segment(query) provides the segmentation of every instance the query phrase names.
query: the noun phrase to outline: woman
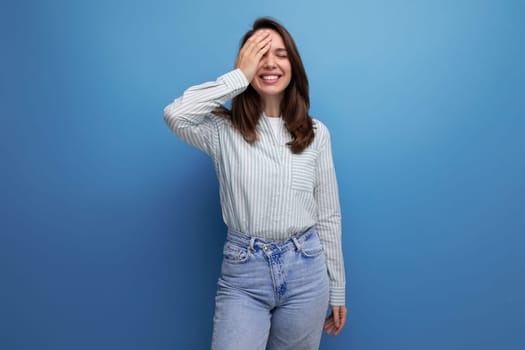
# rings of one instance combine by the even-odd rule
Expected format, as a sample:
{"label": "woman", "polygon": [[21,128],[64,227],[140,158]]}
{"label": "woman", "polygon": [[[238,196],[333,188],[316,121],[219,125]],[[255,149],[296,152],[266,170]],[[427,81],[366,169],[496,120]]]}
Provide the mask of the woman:
{"label": "woman", "polygon": [[[296,46],[289,32],[279,23],[269,18],[259,18],[244,36],[234,69],[214,81],[191,87],[164,109],[164,118],[170,128],[182,139],[205,152],[212,158],[219,181],[222,212],[228,231],[217,292],[212,342],[212,349],[312,349],[318,349],[323,328],[327,333],[337,335],[346,322],[344,266],[341,245],[341,220],[337,184],[333,165],[329,133],[325,125],[309,116],[308,80]],[[223,105],[232,99],[231,111]],[[325,320],[329,303],[333,311]]]}

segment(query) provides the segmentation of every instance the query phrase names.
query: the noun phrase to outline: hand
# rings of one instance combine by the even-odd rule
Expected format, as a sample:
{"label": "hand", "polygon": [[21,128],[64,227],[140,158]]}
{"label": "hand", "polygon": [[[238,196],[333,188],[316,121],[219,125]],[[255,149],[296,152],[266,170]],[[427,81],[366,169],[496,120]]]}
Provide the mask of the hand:
{"label": "hand", "polygon": [[270,31],[266,30],[260,30],[253,34],[242,47],[236,60],[235,68],[240,68],[250,83],[252,81],[256,73],[257,67],[263,55],[270,49],[271,41]]}
{"label": "hand", "polygon": [[331,306],[332,310],[331,315],[326,318],[324,327],[323,327],[327,335],[334,334],[332,335],[337,336],[345,325],[347,316],[347,310],[346,306]]}

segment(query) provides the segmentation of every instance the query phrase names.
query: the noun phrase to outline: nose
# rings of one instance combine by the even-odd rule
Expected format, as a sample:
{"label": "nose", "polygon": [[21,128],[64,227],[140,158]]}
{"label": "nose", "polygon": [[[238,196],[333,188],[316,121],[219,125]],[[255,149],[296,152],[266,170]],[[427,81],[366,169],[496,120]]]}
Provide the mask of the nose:
{"label": "nose", "polygon": [[275,58],[271,52],[268,52],[266,56],[263,59],[263,67],[267,69],[270,69],[275,68]]}

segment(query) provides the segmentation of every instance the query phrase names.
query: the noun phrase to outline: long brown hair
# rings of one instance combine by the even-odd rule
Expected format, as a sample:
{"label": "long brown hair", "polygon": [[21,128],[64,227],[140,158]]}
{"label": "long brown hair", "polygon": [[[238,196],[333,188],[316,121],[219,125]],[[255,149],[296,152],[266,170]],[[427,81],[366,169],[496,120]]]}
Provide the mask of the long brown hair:
{"label": "long brown hair", "polygon": [[[280,106],[281,114],[287,129],[292,136],[292,141],[287,144],[293,153],[300,153],[311,144],[314,138],[313,122],[309,112],[310,103],[309,98],[309,88],[307,76],[297,48],[291,35],[283,26],[272,18],[264,17],[256,19],[253,24],[253,28],[245,34],[241,41],[241,48],[251,36],[259,29],[273,29],[281,36],[286,48],[292,71],[291,81],[285,90]],[[245,91],[232,99],[231,111],[221,105],[213,112],[229,119],[234,127],[241,133],[246,141],[252,144],[258,140],[256,128],[263,111],[263,107],[260,97],[250,84]]]}

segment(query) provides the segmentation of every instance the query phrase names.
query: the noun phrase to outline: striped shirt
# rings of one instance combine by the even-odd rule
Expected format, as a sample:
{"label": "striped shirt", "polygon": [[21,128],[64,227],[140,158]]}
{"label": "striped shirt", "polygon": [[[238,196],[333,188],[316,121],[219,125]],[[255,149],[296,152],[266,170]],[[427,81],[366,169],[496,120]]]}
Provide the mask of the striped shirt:
{"label": "striped shirt", "polygon": [[269,118],[263,115],[257,124],[258,141],[250,145],[226,118],[211,114],[213,110],[244,91],[250,85],[241,70],[236,69],[220,77],[215,81],[191,87],[164,109],[164,120],[178,137],[208,154],[213,161],[219,184],[223,220],[229,228],[247,235],[266,239],[283,240],[314,225],[320,236],[325,254],[330,282],[330,305],[337,306],[345,304],[345,275],[341,241],[341,217],[337,182],[333,163],[329,131],[323,123],[314,119],[315,139],[301,154],[293,154],[286,143],[293,139],[285,127],[273,129]]}

